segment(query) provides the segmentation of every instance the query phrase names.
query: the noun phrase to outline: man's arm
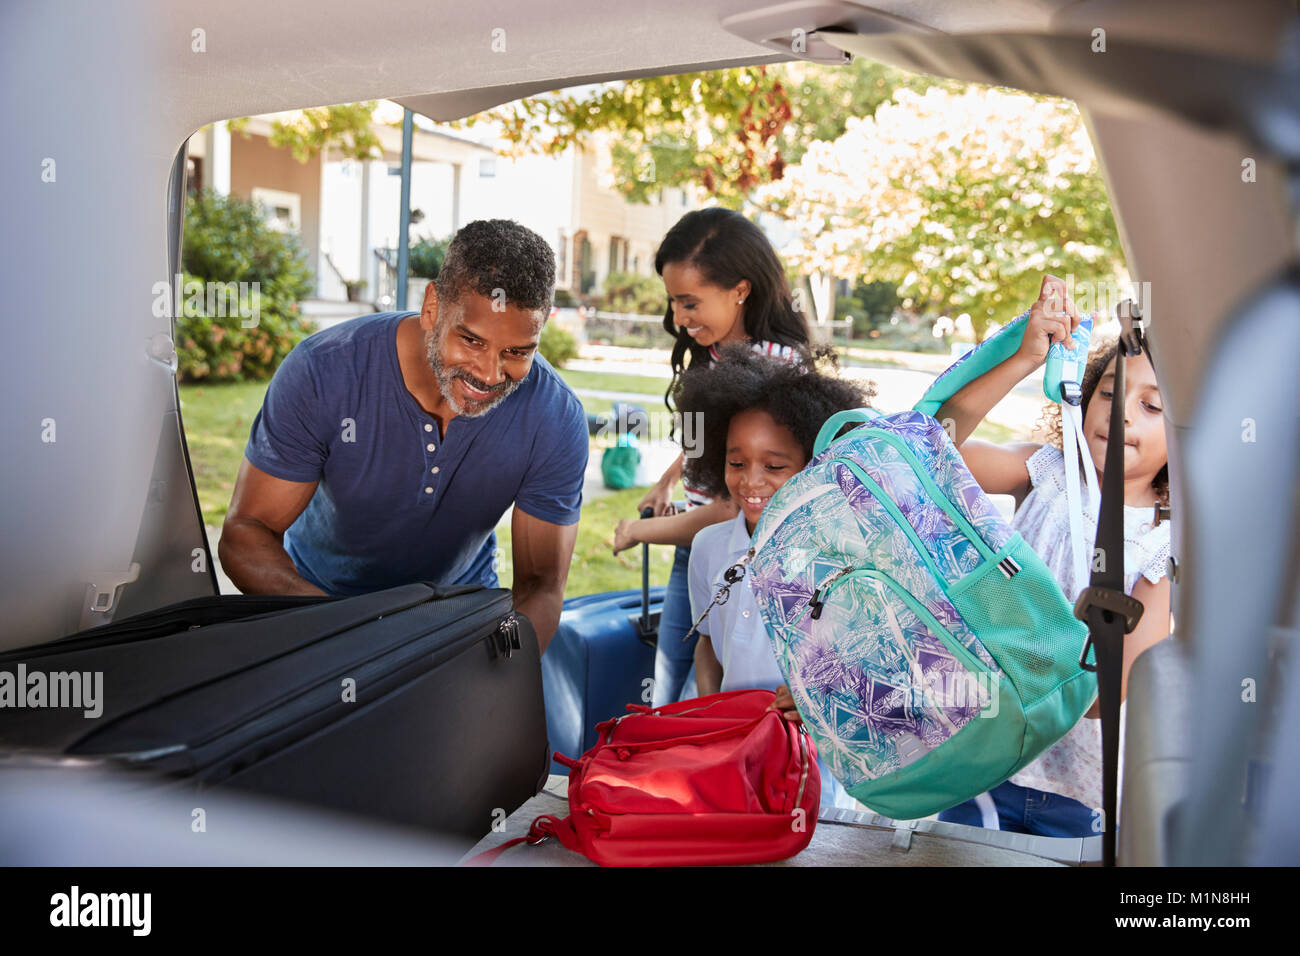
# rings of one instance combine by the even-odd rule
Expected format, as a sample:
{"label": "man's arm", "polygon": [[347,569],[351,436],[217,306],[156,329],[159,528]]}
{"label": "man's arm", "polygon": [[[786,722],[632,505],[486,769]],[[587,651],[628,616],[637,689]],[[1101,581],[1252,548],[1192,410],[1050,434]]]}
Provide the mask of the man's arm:
{"label": "man's arm", "polygon": [[324,595],[324,591],[302,578],[283,546],[283,533],[303,511],[313,496],[318,482],[294,482],[276,478],[258,469],[245,458],[241,464],[230,506],[223,525],[218,550],[222,569],[242,593],[306,595]]}
{"label": "man's arm", "polygon": [[540,652],[544,653],[558,627],[564,592],[579,525],[557,525],[528,515],[516,504],[512,517],[513,596],[515,609],[529,618],[537,634]]}

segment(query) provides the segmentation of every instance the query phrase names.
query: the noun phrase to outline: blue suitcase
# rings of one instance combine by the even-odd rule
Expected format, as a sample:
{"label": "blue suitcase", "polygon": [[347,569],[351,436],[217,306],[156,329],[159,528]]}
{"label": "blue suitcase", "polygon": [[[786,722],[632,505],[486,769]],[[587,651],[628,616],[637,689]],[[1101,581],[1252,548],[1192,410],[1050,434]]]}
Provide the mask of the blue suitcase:
{"label": "blue suitcase", "polygon": [[[576,759],[597,743],[596,723],[624,713],[627,703],[648,704],[652,698],[658,624],[665,588],[648,586],[647,545],[643,550],[643,588],[581,596],[565,600],[558,629],[541,660],[548,737],[551,749]],[[567,769],[552,760],[551,773],[567,774]]]}

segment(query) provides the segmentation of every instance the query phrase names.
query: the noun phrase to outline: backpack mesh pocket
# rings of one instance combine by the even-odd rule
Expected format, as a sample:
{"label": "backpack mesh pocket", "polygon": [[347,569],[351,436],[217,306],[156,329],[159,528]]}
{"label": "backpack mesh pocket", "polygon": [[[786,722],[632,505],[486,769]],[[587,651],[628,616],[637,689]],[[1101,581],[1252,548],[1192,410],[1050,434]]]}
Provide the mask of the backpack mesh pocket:
{"label": "backpack mesh pocket", "polygon": [[[1081,673],[1078,660],[1087,635],[1087,625],[1075,618],[1065,595],[1042,560],[1016,533],[997,556],[950,588],[949,597],[976,635],[1013,683],[1026,710]],[[1021,568],[1009,579],[998,569],[998,562],[1011,555]]]}

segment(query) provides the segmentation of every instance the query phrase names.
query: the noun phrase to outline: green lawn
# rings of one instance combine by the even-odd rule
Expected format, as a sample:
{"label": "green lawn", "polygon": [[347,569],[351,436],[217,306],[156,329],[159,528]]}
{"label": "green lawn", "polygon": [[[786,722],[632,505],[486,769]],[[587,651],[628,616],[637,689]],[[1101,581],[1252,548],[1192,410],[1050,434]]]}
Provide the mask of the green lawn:
{"label": "green lawn", "polygon": [[635,393],[663,396],[670,380],[664,378],[562,369],[559,374],[572,388]]}
{"label": "green lawn", "polygon": [[212,385],[180,385],[181,413],[203,517],[207,524],[219,526],[224,520],[252,422],[260,408],[267,383],[243,383]]}
{"label": "green lawn", "polygon": [[1030,436],[1004,425],[984,419],[971,434],[973,438],[998,444],[1030,440]]}

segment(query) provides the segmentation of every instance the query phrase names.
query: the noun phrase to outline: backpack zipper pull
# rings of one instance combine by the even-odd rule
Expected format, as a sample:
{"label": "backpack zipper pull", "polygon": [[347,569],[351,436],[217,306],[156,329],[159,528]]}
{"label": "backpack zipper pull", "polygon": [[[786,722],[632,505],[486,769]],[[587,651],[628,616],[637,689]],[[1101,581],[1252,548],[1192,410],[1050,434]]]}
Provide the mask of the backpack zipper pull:
{"label": "backpack zipper pull", "polygon": [[828,592],[833,584],[841,578],[857,569],[852,566],[846,566],[835,574],[813,592],[808,605],[811,610],[811,619],[819,620],[824,607],[822,596],[823,592]]}

